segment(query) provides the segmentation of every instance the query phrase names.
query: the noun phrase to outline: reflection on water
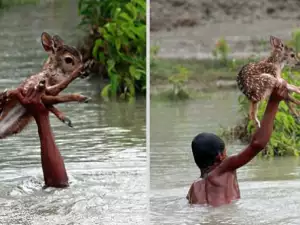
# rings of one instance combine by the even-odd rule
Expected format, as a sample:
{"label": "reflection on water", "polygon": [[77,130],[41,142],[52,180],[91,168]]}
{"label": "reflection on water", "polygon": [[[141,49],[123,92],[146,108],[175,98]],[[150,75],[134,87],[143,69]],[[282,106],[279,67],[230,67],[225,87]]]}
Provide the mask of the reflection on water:
{"label": "reflection on water", "polygon": [[[114,103],[101,103],[95,100],[87,104],[74,103],[58,106],[73,121],[74,129],[68,127],[51,115],[51,121],[57,144],[63,156],[70,181],[70,188],[62,190],[52,189],[42,190],[43,180],[40,159],[39,141],[37,137],[37,130],[33,122],[23,133],[0,141],[0,224],[20,224],[24,225],[59,224],[105,224],[144,224],[147,204],[145,181],[146,177],[145,122],[145,101],[138,101],[133,105]],[[18,7],[0,14],[0,67],[0,90],[17,86],[25,77],[39,70],[45,54],[40,43],[40,36],[43,31],[60,34],[67,43],[75,43],[72,37],[78,21],[76,5],[76,1],[71,0],[37,6]],[[97,88],[96,84],[91,84],[83,80],[79,80],[70,85],[66,92],[80,92],[85,95],[92,96]]]}
{"label": "reflection on water", "polygon": [[[190,184],[201,175],[194,162],[190,146],[192,138],[200,132],[217,132],[220,125],[227,126],[234,124],[238,119],[237,92],[225,92],[216,97],[181,103],[173,103],[151,102],[151,109],[151,218],[152,224],[202,224],[215,225],[219,224],[234,225],[252,225],[265,224],[274,225],[299,224],[300,191],[299,187],[300,161],[295,158],[284,158],[265,160],[255,159],[246,166],[238,170],[238,176],[241,192],[241,199],[233,204],[215,208],[188,205],[185,198]],[[228,146],[229,155],[240,151],[244,146],[237,144],[232,144]]]}

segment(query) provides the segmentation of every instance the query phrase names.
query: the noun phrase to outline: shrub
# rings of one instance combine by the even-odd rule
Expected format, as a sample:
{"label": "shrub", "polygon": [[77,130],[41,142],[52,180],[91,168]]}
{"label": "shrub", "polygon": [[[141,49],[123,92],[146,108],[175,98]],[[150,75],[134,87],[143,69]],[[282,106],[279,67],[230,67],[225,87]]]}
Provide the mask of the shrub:
{"label": "shrub", "polygon": [[109,83],[102,89],[101,96],[113,98],[118,96],[123,99],[133,99],[137,94],[141,94],[145,95],[146,87],[146,2],[142,0],[79,0],[79,12],[82,17],[81,25],[88,25],[99,33],[99,38],[95,40],[92,52],[94,59],[104,65],[109,78]]}
{"label": "shrub", "polygon": [[218,60],[225,66],[227,65],[229,60],[228,57],[230,50],[229,46],[227,42],[224,38],[222,38],[218,40],[215,46],[215,47],[212,52],[213,56]]}

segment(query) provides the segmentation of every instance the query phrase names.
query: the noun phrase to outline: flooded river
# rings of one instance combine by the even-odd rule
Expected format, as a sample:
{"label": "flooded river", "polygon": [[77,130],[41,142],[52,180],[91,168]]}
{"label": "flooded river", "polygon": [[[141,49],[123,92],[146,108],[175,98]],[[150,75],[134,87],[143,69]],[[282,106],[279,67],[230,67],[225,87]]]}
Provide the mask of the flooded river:
{"label": "flooded river", "polygon": [[[33,122],[25,131],[16,136],[0,141],[0,224],[11,225],[76,224],[85,225],[101,224],[105,225],[116,224],[145,224],[147,209],[146,180],[145,117],[145,101],[137,101],[134,105],[98,102],[94,96],[92,103],[84,104],[73,103],[59,106],[71,119],[74,125],[73,130],[51,115],[51,120],[57,144],[64,159],[70,182],[70,187],[62,190],[52,189],[42,190],[43,182],[42,171],[40,161],[40,149],[36,126]],[[71,0],[36,6],[27,6],[17,7],[5,12],[0,12],[0,90],[15,87],[27,76],[39,70],[46,55],[40,43],[40,36],[43,31],[59,34],[67,43],[74,43],[75,30],[78,20],[76,2]],[[70,85],[66,92],[80,92],[85,95],[92,96],[96,95],[97,84],[93,85],[85,80],[79,80]]]}
{"label": "flooded river", "polygon": [[[282,158],[267,160],[255,159],[244,167],[238,170],[238,177],[241,193],[241,199],[230,205],[214,208],[188,205],[185,197],[191,183],[199,177],[200,173],[194,162],[190,146],[193,137],[200,132],[217,132],[220,125],[227,126],[235,124],[238,119],[237,92],[227,92],[216,95],[212,98],[186,102],[175,103],[151,102],[151,218],[152,224],[193,225],[201,224],[216,225],[220,224],[229,225],[289,225],[300,225],[300,181],[299,177],[300,171],[300,160],[295,158]],[[237,143],[228,146],[228,154],[239,152],[244,146]]]}

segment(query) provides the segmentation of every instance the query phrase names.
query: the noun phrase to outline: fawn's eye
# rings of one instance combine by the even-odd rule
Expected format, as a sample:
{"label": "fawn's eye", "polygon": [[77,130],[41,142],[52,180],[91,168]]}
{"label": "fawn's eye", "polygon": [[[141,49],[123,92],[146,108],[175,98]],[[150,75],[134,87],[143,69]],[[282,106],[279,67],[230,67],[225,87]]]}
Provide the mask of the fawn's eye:
{"label": "fawn's eye", "polygon": [[64,59],[67,64],[73,63],[73,59],[71,57],[67,57]]}
{"label": "fawn's eye", "polygon": [[295,56],[295,54],[291,54],[291,57],[294,58]]}

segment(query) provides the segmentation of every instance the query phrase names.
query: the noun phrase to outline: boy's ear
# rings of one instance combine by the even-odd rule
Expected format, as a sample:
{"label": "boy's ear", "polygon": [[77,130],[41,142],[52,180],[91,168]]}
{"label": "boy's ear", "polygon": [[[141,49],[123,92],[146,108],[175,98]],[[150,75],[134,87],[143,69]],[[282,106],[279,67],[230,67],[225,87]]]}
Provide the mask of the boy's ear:
{"label": "boy's ear", "polygon": [[41,36],[41,40],[44,50],[47,52],[53,51],[52,44],[53,46],[52,38],[47,32],[43,32]]}
{"label": "boy's ear", "polygon": [[226,152],[226,150],[224,150],[224,151],[219,153],[217,157],[218,160],[222,161],[223,160],[227,157]]}

